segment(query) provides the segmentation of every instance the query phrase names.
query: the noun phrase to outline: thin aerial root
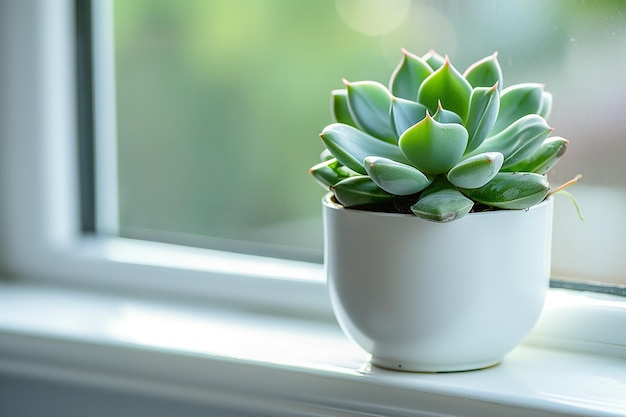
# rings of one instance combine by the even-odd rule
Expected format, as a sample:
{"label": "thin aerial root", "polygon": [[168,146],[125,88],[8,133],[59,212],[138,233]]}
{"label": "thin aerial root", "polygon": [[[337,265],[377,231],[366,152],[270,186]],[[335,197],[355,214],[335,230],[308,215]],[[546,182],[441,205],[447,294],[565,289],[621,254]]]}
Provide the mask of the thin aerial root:
{"label": "thin aerial root", "polygon": [[582,174],[578,174],[572,179],[566,182],[550,192],[547,196],[551,196],[560,191],[574,184],[580,179],[582,178]]}

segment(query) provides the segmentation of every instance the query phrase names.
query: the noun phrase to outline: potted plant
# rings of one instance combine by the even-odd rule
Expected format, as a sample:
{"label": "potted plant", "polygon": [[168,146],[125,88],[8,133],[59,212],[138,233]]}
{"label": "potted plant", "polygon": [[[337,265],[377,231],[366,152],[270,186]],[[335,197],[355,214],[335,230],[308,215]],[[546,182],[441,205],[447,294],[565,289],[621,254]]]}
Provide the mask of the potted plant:
{"label": "potted plant", "polygon": [[310,169],[312,176],[330,192],[323,198],[326,272],[334,314],[345,333],[370,354],[374,365],[408,371],[443,372],[484,368],[498,363],[529,333],[540,315],[549,283],[553,194],[545,174],[560,160],[568,145],[567,139],[551,136],[552,129],[546,122],[553,100],[542,84],[524,83],[503,88],[503,77],[496,53],[475,63],[461,74],[448,59],[432,51],[421,57],[405,51],[387,86],[373,81],[343,81],[345,88],[331,92],[333,122],[319,134],[326,148],[321,162]]}

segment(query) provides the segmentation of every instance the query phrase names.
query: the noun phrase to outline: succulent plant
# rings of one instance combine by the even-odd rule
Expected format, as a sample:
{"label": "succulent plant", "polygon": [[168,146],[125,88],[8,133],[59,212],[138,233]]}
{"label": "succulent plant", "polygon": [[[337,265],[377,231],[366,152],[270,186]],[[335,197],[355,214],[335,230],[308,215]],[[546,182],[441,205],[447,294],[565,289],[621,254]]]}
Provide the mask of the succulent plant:
{"label": "succulent plant", "polygon": [[309,170],[319,183],[333,192],[336,201],[346,207],[378,211],[409,213],[433,221],[446,222],[461,218],[472,210],[499,209],[524,209],[542,202],[551,190],[545,174],[560,160],[568,145],[567,139],[550,136],[553,129],[546,122],[552,103],[552,97],[540,83],[515,84],[504,89],[502,71],[495,53],[474,63],[461,74],[448,59],[432,51],[421,57],[402,49],[402,59],[391,76],[388,87],[376,81],[343,81],[345,88],[332,91],[331,110],[334,122],[324,128],[320,136],[326,148],[321,157],[322,161]]}

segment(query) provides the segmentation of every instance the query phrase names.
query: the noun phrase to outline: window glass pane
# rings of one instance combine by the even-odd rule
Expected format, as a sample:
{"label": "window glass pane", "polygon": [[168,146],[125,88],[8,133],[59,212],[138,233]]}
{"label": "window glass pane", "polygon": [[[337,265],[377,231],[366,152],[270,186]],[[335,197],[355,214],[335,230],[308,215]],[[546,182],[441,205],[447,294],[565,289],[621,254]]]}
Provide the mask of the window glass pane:
{"label": "window glass pane", "polygon": [[621,0],[447,1],[443,2],[398,0],[382,2],[347,0],[294,1],[262,0],[119,0],[114,2],[119,166],[120,234],[126,236],[281,255],[321,259],[322,241],[320,199],[324,191],[306,173],[323,147],[317,135],[329,121],[329,90],[342,87],[341,77],[351,80],[373,79],[385,83],[400,58],[401,46],[420,55],[432,48],[449,55],[459,70],[496,50],[505,75],[505,86],[528,81],[545,83],[555,100],[549,122],[557,135],[570,139],[570,149],[551,177],[554,186],[582,173],[584,179],[570,190],[576,195],[587,220],[580,222],[571,203],[559,196],[555,219],[554,274],[560,276],[626,284],[626,249],[626,176],[623,164],[626,152],[622,119],[626,102],[626,8]]}

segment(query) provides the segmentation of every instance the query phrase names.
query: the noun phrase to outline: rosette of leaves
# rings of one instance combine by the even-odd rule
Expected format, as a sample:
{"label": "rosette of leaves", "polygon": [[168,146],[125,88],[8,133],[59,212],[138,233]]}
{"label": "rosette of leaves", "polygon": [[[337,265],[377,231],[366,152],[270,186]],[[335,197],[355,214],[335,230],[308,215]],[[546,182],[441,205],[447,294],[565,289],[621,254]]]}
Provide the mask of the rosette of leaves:
{"label": "rosette of leaves", "polygon": [[552,105],[552,97],[540,83],[522,83],[503,88],[503,75],[496,54],[475,62],[462,73],[455,68],[448,57],[443,57],[432,51],[420,57],[403,49],[401,61],[391,76],[388,87],[375,81],[344,82],[345,88],[332,91],[331,109],[334,122],[324,128],[320,136],[326,148],[322,155],[322,161],[309,170],[320,184],[332,191],[337,202],[347,207],[378,211],[412,213],[421,218],[442,222],[457,220],[476,208],[524,209],[542,202],[551,190],[545,174],[560,160],[568,145],[567,139],[550,136],[553,129],[545,122]]}

